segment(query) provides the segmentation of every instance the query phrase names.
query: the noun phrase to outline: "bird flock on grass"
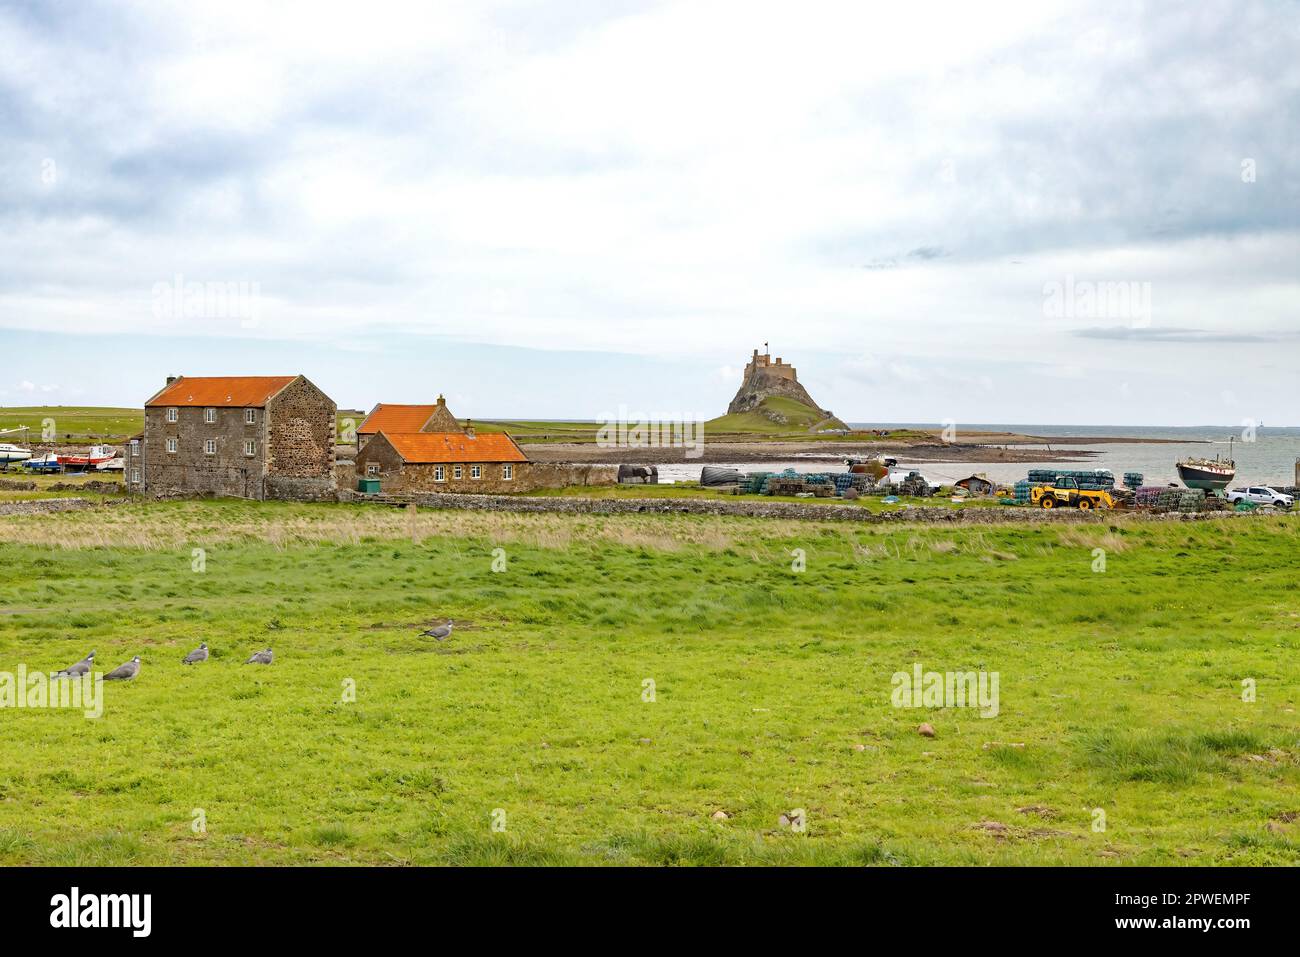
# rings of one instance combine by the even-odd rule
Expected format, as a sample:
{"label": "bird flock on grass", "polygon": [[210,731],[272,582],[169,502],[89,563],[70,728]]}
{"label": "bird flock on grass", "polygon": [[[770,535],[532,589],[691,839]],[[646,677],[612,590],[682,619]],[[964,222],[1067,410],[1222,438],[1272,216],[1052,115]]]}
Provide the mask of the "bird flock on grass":
{"label": "bird flock on grass", "polygon": [[[132,680],[139,674],[141,666],[141,657],[137,654],[129,661],[117,667],[103,676],[103,680]],[[53,673],[52,678],[78,678],[89,674],[94,664],[95,652],[91,651],[85,658],[62,670]],[[445,624],[424,630],[420,633],[420,637],[431,637],[440,642],[451,636],[453,629],[453,622],[449,618]],[[209,650],[206,642],[201,642],[197,648],[187,654],[181,664],[188,665],[198,664],[209,660]],[[244,664],[269,665],[273,663],[273,650],[268,648],[251,655]]]}
{"label": "bird flock on grass", "polygon": [[[141,668],[141,657],[137,654],[129,661],[103,675],[103,680],[130,680],[136,678]],[[93,651],[83,659],[65,669],[51,674],[55,678],[78,678],[89,674],[94,663],[95,652]],[[209,659],[208,647],[205,641],[183,658],[182,663],[186,665],[201,663]],[[253,654],[245,664],[270,664],[274,661],[272,649],[268,648]]]}

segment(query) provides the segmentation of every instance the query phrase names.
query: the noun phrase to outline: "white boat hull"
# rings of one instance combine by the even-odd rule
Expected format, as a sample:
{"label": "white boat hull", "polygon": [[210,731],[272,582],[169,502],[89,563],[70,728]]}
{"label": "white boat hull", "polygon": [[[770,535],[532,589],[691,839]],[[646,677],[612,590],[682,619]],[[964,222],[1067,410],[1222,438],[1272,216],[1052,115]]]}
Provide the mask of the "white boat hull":
{"label": "white boat hull", "polygon": [[9,444],[0,444],[0,465],[12,464],[26,461],[32,457],[32,451]]}

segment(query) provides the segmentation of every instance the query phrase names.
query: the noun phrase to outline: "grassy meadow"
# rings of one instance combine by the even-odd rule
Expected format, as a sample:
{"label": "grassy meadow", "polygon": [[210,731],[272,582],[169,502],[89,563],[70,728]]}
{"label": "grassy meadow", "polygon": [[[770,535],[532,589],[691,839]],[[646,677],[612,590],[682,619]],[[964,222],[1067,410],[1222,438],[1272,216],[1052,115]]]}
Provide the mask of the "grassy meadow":
{"label": "grassy meadow", "polygon": [[[568,516],[190,501],[147,503],[44,516],[0,516],[0,671],[61,669],[94,649],[104,671],[140,653],[144,668],[136,681],[106,683],[102,719],[67,710],[0,709],[0,864],[1241,864],[1300,864],[1300,591],[1293,568],[1300,526],[1292,516],[1169,523],[1122,515],[1097,525],[894,527],[692,516]],[[926,670],[993,670],[1000,674],[999,714],[891,707],[891,676],[920,662]],[[417,635],[449,616],[457,629],[444,644]],[[180,658],[204,639],[213,651],[208,663],[186,668]],[[242,664],[250,653],[270,645],[277,659],[269,668]],[[1258,700],[1242,701],[1242,679],[1254,679]],[[805,831],[780,821],[802,808]],[[806,570],[792,571],[794,549],[806,554]]]}
{"label": "grassy meadow", "polygon": [[46,422],[50,422],[55,442],[73,444],[96,442],[120,442],[143,429],[143,409],[100,407],[34,406],[30,407],[0,407],[0,431],[26,427],[29,431],[25,440],[21,434],[4,436],[0,441],[15,442],[24,441],[29,443],[41,441]]}

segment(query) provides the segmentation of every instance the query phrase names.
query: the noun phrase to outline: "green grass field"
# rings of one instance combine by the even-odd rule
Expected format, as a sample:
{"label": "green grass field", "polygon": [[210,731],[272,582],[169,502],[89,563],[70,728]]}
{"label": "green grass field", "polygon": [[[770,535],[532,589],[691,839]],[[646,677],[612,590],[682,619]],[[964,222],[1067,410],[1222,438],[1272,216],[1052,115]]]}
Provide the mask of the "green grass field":
{"label": "green grass field", "polygon": [[[493,864],[1300,864],[1299,614],[1294,563],[1299,525],[1292,516],[1181,523],[1117,516],[1108,524],[922,528],[673,516],[563,516],[225,502],[164,502],[45,516],[0,516],[0,671],[61,669],[94,649],[106,670],[140,653],[144,670],[134,683],[106,683],[102,719],[67,710],[0,710],[0,863],[48,865],[254,863]],[[999,715],[986,719],[969,709],[914,710],[891,707],[891,676],[920,662],[928,670],[998,671]],[[449,615],[458,628],[442,645],[416,633]],[[179,660],[204,639],[214,659],[187,669]],[[266,645],[277,655],[269,668],[240,663]],[[806,812],[803,833],[779,822],[794,808]],[[1256,682],[1257,701],[1241,700],[1245,678]],[[792,571],[793,550],[805,551],[806,571]],[[1106,571],[1092,572],[1097,547],[1105,550]]]}
{"label": "green grass field", "polygon": [[[0,407],[0,430],[25,427],[30,430],[25,439],[20,435],[0,437],[0,441],[40,442],[47,421],[52,422],[54,441],[61,444],[84,444],[94,442],[121,443],[143,429],[143,409],[45,406],[41,407]],[[789,416],[789,423],[783,426],[757,413],[721,416],[703,424],[706,441],[852,441],[870,444],[883,440],[869,433],[834,435],[807,432],[822,418],[800,403],[774,397],[768,405]],[[586,421],[484,420],[473,419],[474,428],[483,432],[509,432],[517,441],[528,444],[595,444],[601,423]],[[337,427],[339,441],[350,441],[350,433],[365,419],[365,414],[356,410],[339,410]],[[888,441],[919,441],[936,438],[937,434],[908,430],[893,430]],[[824,423],[827,428],[838,423]]]}
{"label": "green grass field", "polygon": [[[46,423],[51,423],[53,441],[59,444],[84,444],[92,442],[122,443],[131,436],[140,432],[144,426],[144,408],[77,407],[43,406],[39,407],[0,407],[0,430],[26,427],[29,431],[26,437],[15,435],[0,437],[0,441],[36,443],[43,441]],[[338,415],[338,432],[341,439],[346,428],[345,421],[351,419],[353,429],[365,418],[354,411],[343,410]]]}
{"label": "green grass field", "polygon": [[16,441],[40,442],[48,424],[54,440],[59,443],[120,442],[143,429],[143,409],[95,407],[42,406],[38,407],[0,407],[0,431],[24,427],[30,430],[25,440],[20,435],[2,437],[0,441]]}

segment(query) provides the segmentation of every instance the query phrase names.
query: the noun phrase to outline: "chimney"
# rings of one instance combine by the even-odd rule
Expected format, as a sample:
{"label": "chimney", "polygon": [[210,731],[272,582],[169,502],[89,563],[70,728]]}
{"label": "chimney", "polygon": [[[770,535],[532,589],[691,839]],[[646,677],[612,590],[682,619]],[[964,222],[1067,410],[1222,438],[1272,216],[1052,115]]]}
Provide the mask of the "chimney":
{"label": "chimney", "polygon": [[174,383],[179,377],[174,375],[168,375],[166,378],[166,385],[170,385]]}
{"label": "chimney", "polygon": [[441,407],[445,407],[446,404],[444,396],[440,394],[437,399],[437,406]]}
{"label": "chimney", "polygon": [[468,419],[465,421],[464,431],[467,437],[471,438],[475,438],[475,432],[472,424],[472,420]]}

